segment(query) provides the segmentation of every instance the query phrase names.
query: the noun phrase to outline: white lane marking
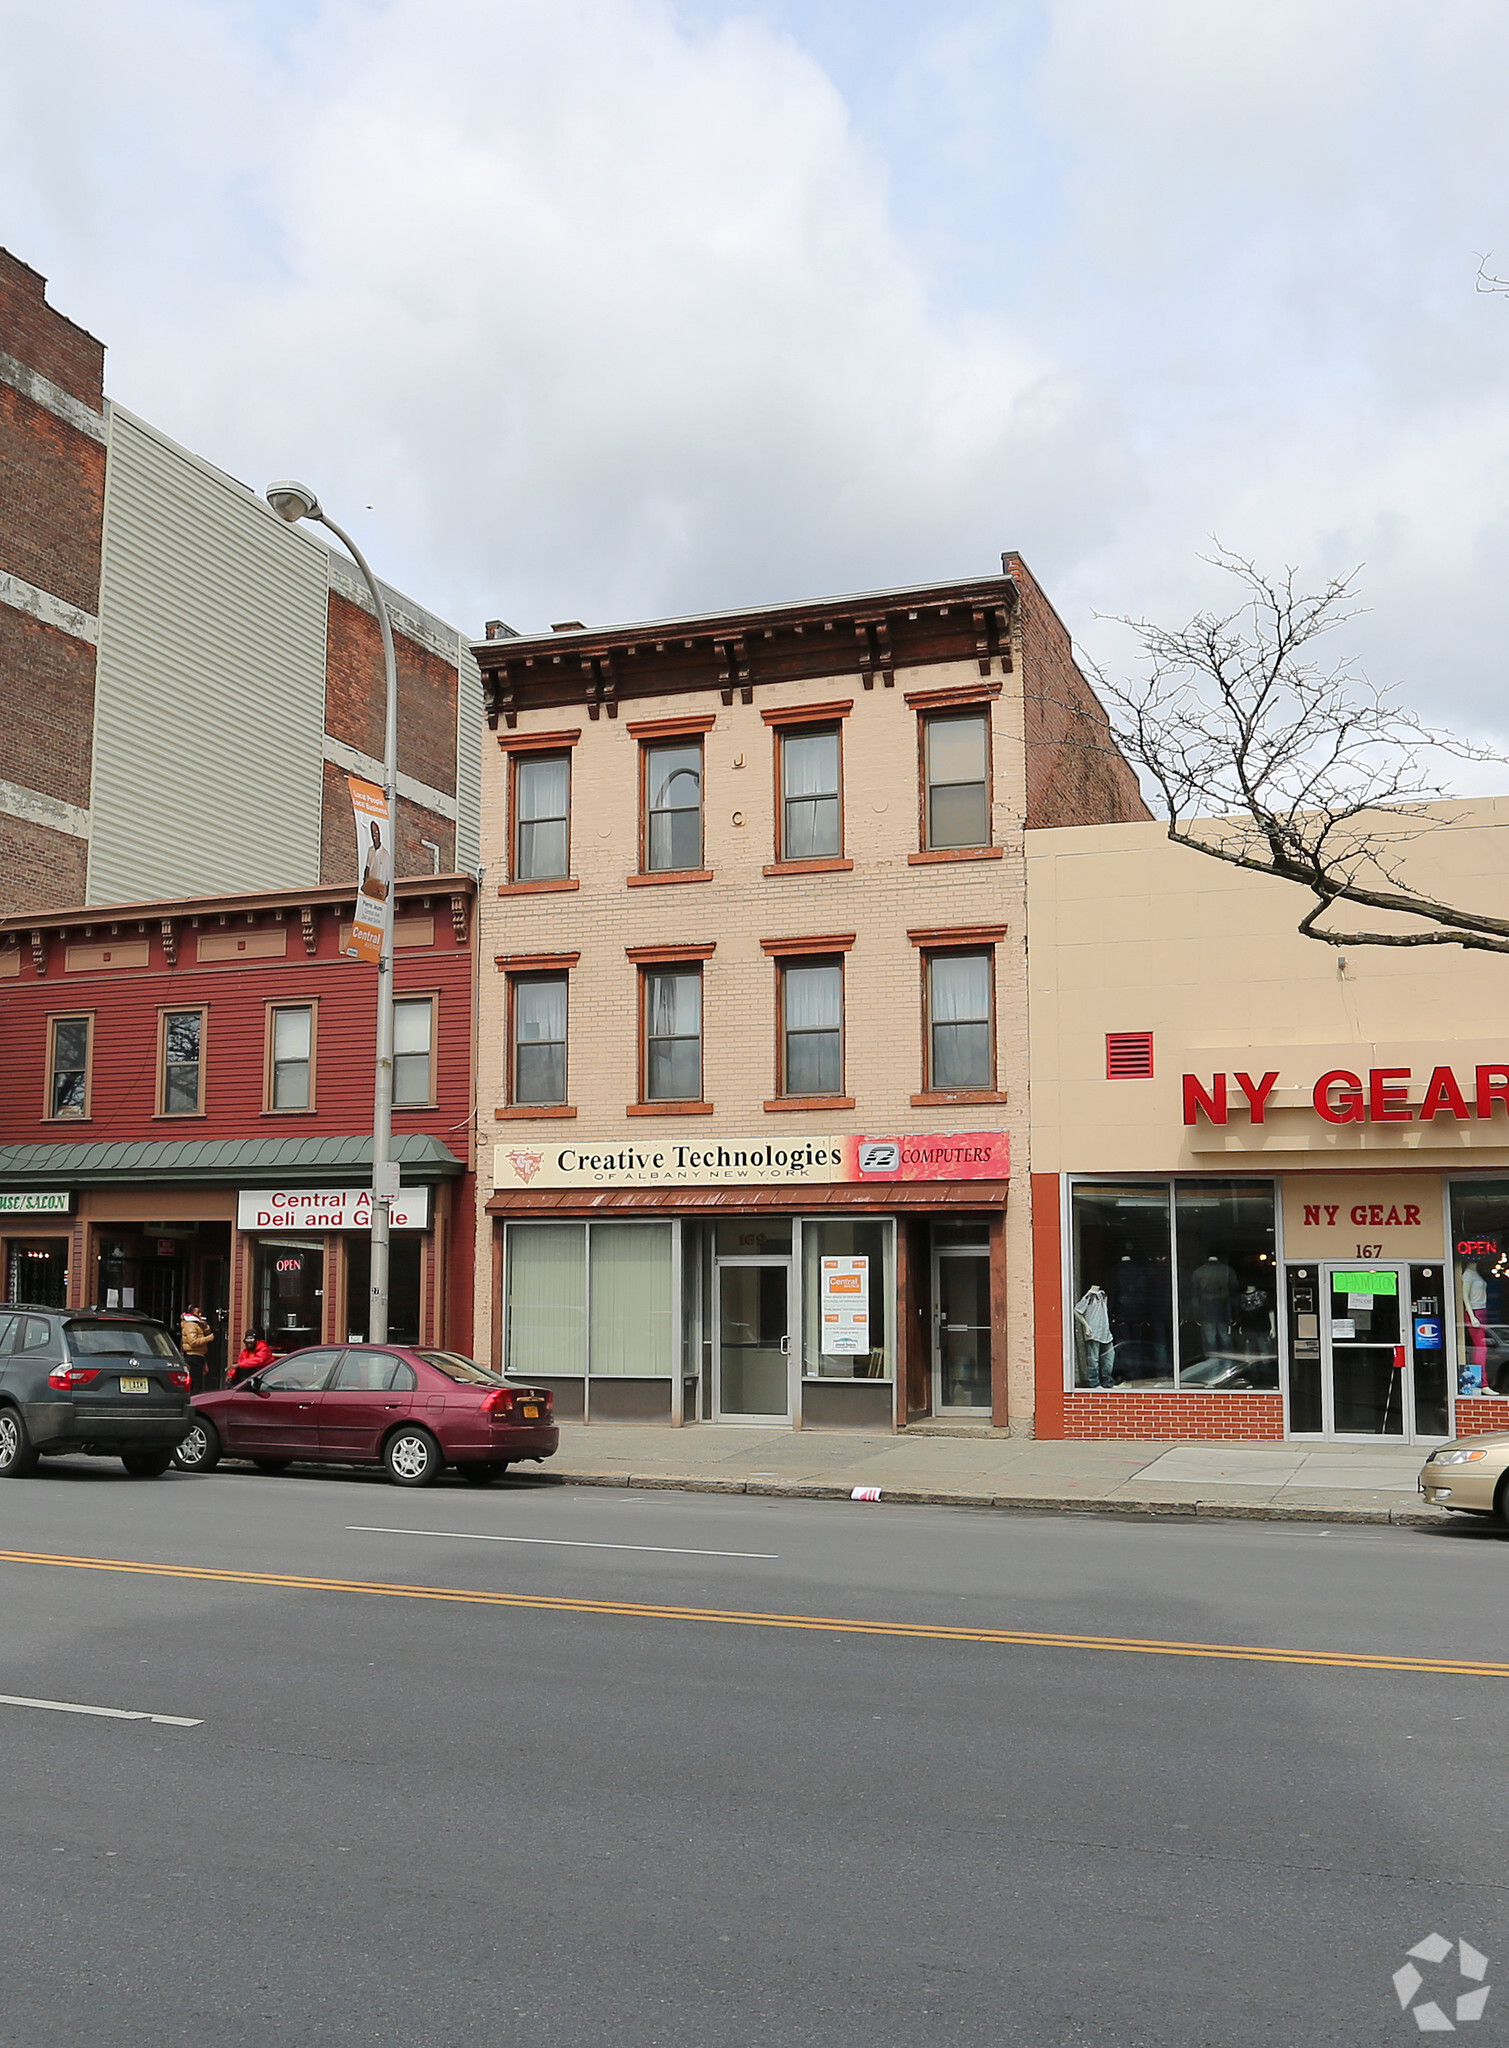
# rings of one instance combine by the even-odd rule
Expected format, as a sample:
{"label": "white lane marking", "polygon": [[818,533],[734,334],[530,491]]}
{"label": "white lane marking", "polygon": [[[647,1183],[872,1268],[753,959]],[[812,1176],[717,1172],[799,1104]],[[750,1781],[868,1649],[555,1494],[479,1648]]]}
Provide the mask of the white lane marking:
{"label": "white lane marking", "polygon": [[475,1540],[561,1547],[581,1547],[607,1550],[775,1561],[779,1554],[694,1549],[681,1547],[595,1542],[570,1539],[553,1539],[468,1532],[449,1532],[385,1527],[373,1525],[346,1525],[349,1532],[358,1533],[385,1533],[429,1537],[442,1537],[452,1540]]}
{"label": "white lane marking", "polygon": [[6,1695],[0,1695],[0,1706],[13,1706],[132,1721],[144,1721],[156,1724],[188,1728],[203,1725],[202,1720],[107,1707]]}

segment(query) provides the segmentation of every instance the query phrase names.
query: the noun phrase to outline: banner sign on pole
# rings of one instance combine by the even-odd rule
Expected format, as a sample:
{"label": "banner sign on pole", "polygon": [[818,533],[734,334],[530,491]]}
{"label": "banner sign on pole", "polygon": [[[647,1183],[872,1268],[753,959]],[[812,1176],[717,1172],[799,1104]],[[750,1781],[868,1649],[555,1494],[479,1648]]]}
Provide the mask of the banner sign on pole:
{"label": "banner sign on pole", "polygon": [[391,842],[392,828],[385,792],[380,787],[354,775],[347,776],[355,818],[361,879],[349,941],[344,949],[347,955],[375,965],[380,959],[384,932],[390,916],[394,868]]}

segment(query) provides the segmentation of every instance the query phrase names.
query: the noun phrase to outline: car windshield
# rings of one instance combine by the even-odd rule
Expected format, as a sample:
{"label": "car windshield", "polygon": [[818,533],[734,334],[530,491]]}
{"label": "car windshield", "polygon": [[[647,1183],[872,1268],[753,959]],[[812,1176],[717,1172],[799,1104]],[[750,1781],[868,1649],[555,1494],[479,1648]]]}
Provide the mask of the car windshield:
{"label": "car windshield", "polygon": [[427,1363],[457,1382],[490,1385],[501,1384],[499,1376],[475,1362],[461,1355],[444,1351],[422,1350],[415,1354]]}
{"label": "car windshield", "polygon": [[165,1329],[149,1324],[83,1321],[74,1321],[65,1326],[68,1349],[73,1356],[124,1354],[175,1359],[177,1354],[173,1341]]}

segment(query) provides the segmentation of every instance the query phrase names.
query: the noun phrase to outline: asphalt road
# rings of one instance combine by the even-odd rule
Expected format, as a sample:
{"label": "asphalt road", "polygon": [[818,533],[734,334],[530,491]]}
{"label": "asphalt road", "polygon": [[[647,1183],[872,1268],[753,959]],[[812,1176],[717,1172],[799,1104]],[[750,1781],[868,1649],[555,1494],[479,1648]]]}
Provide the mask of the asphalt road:
{"label": "asphalt road", "polygon": [[[1505,1978],[1469,2042],[1509,2036],[1509,1833],[1502,1757],[1509,1734],[1509,1536],[1457,1525],[1443,1532],[1016,1515],[534,1486],[404,1492],[362,1477],[238,1473],[130,1482],[113,1465],[79,1460],[0,1488],[0,1684],[8,1696],[176,1717],[193,1727],[0,1703],[4,1844],[0,1859],[0,2042],[23,2048],[324,2048],[552,2043],[585,2048],[914,2048],[914,2043],[1329,2048],[1418,2038],[1389,1980],[1423,1936],[1466,1937]],[[189,1568],[205,1577],[16,1561],[14,1553]],[[1498,1661],[1503,1675],[1303,1659]],[[993,1631],[1162,1645],[1127,1649],[988,1638]],[[1448,2010],[1472,1982],[1420,1965]],[[1235,1646],[1235,1656],[1178,1655],[1176,1644]],[[347,1582],[281,1586],[217,1573]]]}

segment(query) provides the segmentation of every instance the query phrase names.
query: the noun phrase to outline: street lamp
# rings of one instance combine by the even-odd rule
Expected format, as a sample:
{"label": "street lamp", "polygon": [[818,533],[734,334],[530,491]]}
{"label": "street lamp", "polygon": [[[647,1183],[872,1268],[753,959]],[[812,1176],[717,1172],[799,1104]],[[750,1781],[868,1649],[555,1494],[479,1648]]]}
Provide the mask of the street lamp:
{"label": "street lamp", "polygon": [[323,525],[341,541],[364,577],[376,611],[382,639],[386,691],[383,782],[394,849],[393,879],[383,906],[378,982],[373,1130],[369,1342],[384,1343],[388,1337],[391,1207],[398,1190],[398,1172],[392,1160],[392,1094],[394,1027],[393,986],[393,888],[396,884],[397,784],[397,692],[395,648],[388,609],[370,567],[356,542],[323,511],[314,492],[294,480],[271,483],[264,494],[273,511],[290,524],[306,519]]}

